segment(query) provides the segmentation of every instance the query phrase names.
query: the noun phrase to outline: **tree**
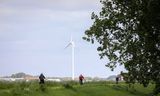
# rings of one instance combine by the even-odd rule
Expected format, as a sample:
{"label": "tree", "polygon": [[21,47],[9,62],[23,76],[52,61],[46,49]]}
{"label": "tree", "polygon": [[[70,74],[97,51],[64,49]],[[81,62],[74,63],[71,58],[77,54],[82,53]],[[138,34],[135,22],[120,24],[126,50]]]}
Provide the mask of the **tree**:
{"label": "tree", "polygon": [[13,75],[12,73],[11,78],[22,78],[26,76],[26,74],[22,72],[14,74]]}
{"label": "tree", "polygon": [[160,0],[103,0],[99,2],[101,2],[103,6],[101,11],[98,16],[94,13],[93,12],[91,18],[94,22],[93,25],[87,30],[85,31],[85,35],[83,39],[93,43],[96,41],[99,43],[99,47],[96,49],[100,52],[99,53],[101,59],[106,57],[111,61],[105,65],[113,70],[118,64],[124,65],[124,66],[128,72],[128,77],[130,81],[130,83],[133,83],[138,82],[142,84],[146,87],[147,87],[150,81],[155,82],[155,88],[154,93],[157,94],[160,92]]}

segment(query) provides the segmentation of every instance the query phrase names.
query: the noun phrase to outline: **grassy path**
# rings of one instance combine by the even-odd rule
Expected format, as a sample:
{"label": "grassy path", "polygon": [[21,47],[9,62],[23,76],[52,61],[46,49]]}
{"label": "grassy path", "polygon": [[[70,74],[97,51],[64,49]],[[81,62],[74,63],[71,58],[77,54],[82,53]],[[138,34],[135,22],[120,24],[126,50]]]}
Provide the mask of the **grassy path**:
{"label": "grassy path", "polygon": [[4,84],[0,84],[0,96],[148,96],[148,94],[152,92],[154,86],[152,85],[151,85],[147,88],[145,88],[142,86],[138,84],[136,84],[135,83],[134,88],[128,88],[128,87],[125,83],[121,83],[117,85],[113,83],[103,82],[96,82],[86,83],[83,85],[82,86],[77,83],[72,82],[58,83],[54,83],[50,82],[45,84],[45,85],[40,87],[38,83],[36,82],[32,82],[30,83],[25,83],[7,84],[9,83]]}

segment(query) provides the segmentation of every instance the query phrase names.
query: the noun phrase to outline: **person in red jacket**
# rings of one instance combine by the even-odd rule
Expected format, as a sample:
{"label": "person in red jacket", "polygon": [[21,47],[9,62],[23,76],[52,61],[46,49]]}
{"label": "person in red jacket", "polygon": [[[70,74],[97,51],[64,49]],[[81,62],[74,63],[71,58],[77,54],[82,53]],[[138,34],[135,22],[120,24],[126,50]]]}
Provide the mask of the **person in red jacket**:
{"label": "person in red jacket", "polygon": [[84,78],[82,74],[79,76],[79,81],[80,85],[83,85],[83,82]]}

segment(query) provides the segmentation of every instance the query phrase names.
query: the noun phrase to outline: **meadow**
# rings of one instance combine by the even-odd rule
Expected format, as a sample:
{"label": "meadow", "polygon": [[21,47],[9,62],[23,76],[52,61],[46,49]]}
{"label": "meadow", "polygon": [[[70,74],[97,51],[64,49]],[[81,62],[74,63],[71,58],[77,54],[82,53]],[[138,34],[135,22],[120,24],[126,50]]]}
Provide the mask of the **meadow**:
{"label": "meadow", "polygon": [[[151,84],[146,88],[139,84],[135,84],[130,87],[126,83],[122,82],[118,84],[115,84],[115,82],[87,82],[83,85],[79,85],[79,84],[80,83],[71,81],[61,82],[47,82],[43,85],[39,85],[38,81],[33,81],[31,82],[0,82],[0,96],[151,96],[154,86],[155,85]],[[160,96],[159,94],[158,96]]]}

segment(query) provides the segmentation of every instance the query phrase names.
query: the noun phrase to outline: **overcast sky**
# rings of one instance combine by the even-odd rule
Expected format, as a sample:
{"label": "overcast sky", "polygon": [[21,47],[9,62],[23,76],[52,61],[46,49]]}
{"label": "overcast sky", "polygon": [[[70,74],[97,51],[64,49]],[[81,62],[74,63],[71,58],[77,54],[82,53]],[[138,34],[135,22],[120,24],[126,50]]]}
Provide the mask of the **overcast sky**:
{"label": "overcast sky", "polygon": [[89,76],[96,77],[94,76],[103,77],[107,77],[110,75],[114,75],[119,74],[120,70],[121,71],[125,69],[123,67],[119,67],[113,72],[109,69],[104,66],[109,61],[105,60],[100,60],[96,50],[97,46],[95,43],[94,45],[82,40],[85,30],[89,28],[93,23],[90,18],[92,12],[98,13],[101,9],[102,5],[100,4],[99,0],[0,0],[0,76],[10,75],[14,73],[20,72],[24,72],[28,74],[37,75],[43,73],[47,76],[56,76],[60,77],[67,76],[71,76],[71,48],[64,49],[67,44],[69,43],[71,34],[75,43],[75,76],[82,74],[85,76]]}

